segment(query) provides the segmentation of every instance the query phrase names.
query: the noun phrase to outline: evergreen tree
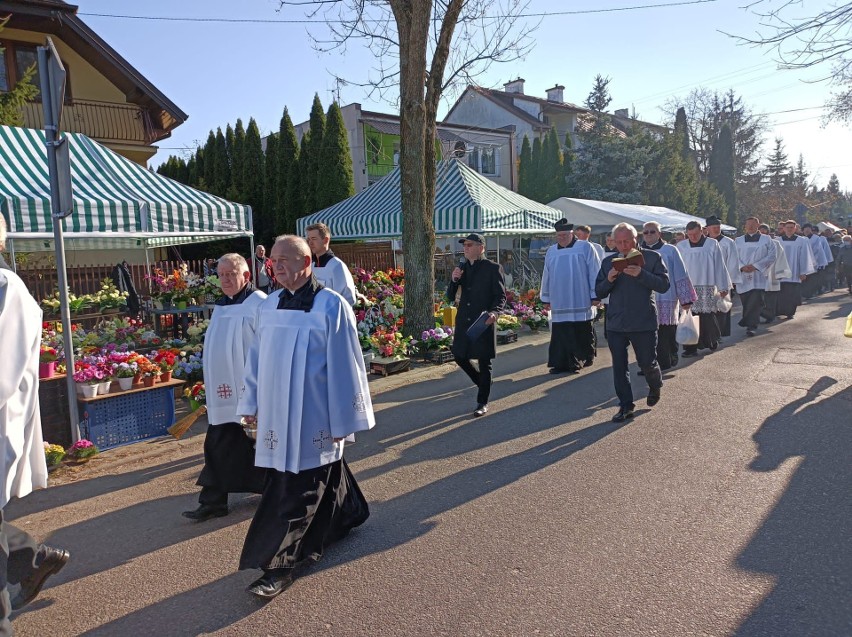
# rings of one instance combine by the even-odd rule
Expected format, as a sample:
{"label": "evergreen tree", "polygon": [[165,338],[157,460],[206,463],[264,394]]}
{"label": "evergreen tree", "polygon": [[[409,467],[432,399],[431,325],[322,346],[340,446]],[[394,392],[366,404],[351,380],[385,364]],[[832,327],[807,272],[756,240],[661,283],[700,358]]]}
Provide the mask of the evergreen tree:
{"label": "evergreen tree", "polygon": [[[38,96],[40,89],[32,82],[36,72],[36,64],[23,73],[22,77],[18,80],[13,90],[0,92],[0,125],[19,126],[24,126],[23,107]],[[0,31],[2,31],[10,16],[0,19]],[[0,46],[0,64],[4,63],[5,50]]]}
{"label": "evergreen tree", "polygon": [[682,106],[677,109],[675,120],[674,131],[679,147],[679,152],[684,160],[694,164],[694,160],[689,137],[689,128],[685,110]]}
{"label": "evergreen tree", "polygon": [[245,175],[244,160],[244,148],[246,141],[246,133],[242,120],[238,117],[234,131],[234,149],[230,159],[232,176],[231,185],[233,186],[234,200],[241,201],[245,201],[246,195],[243,180]]}
{"label": "evergreen tree", "polygon": [[564,194],[565,188],[563,158],[555,128],[551,128],[546,137],[542,149],[542,202],[547,203],[556,199]]}
{"label": "evergreen tree", "polygon": [[587,108],[593,111],[601,113],[605,112],[612,100],[608,88],[611,78],[605,78],[599,74],[595,77],[593,88],[585,100],[585,104]]}
{"label": "evergreen tree", "polygon": [[808,180],[809,174],[806,169],[802,153],[800,153],[798,161],[794,172],[793,183],[797,189],[806,192],[809,186]]}
{"label": "evergreen tree", "polygon": [[690,214],[695,214],[697,209],[698,185],[697,171],[683,155],[682,139],[677,130],[658,140],[649,134],[643,134],[648,147],[650,161],[647,167],[647,175],[645,183],[646,204],[666,207]]}
{"label": "evergreen tree", "polygon": [[532,148],[528,136],[524,134],[520,153],[518,171],[518,193],[525,197],[534,199],[534,193],[532,189],[533,166],[532,163]]}
{"label": "evergreen tree", "polygon": [[228,172],[229,177],[226,191],[229,199],[234,200],[239,200],[239,193],[232,188],[233,184],[233,172],[235,145],[235,137],[233,129],[229,122],[226,127],[225,134],[225,140],[227,160],[229,169]]}
{"label": "evergreen tree", "polygon": [[[277,183],[279,191],[278,196],[279,201],[278,206],[282,232],[292,232],[289,228],[295,229],[295,218],[302,213],[301,206],[295,215],[290,213],[287,208],[288,194],[288,183],[293,172],[293,164],[298,161],[299,146],[294,127],[287,108],[285,107],[280,123],[278,137],[278,144],[279,156],[278,167],[280,175]],[[296,171],[296,178],[298,184],[298,171]]]}
{"label": "evergreen tree", "polygon": [[787,185],[787,178],[790,172],[790,167],[786,153],[784,151],[782,138],[775,138],[775,147],[769,158],[767,166],[764,172],[767,185],[773,188],[780,188]]}
{"label": "evergreen tree", "polygon": [[[241,181],[243,197],[242,202],[252,207],[255,226],[255,236],[259,243],[268,245],[272,238],[275,219],[264,208],[264,157],[259,129],[254,119],[251,118],[245,134],[245,139],[241,151],[242,168],[243,172]],[[235,129],[235,138],[239,135]]]}
{"label": "evergreen tree", "polygon": [[198,189],[206,191],[207,187],[204,176],[205,174],[205,167],[204,150],[201,148],[197,148],[195,155],[197,171],[196,178],[192,185]]}
{"label": "evergreen tree", "polygon": [[725,199],[712,184],[703,181],[699,183],[697,191],[697,205],[695,214],[700,217],[706,218],[712,216],[724,219],[728,209],[728,205]]}
{"label": "evergreen tree", "polygon": [[299,181],[300,191],[299,195],[301,202],[301,214],[306,215],[316,211],[309,207],[309,193],[315,181],[311,172],[310,150],[311,144],[311,131],[307,130],[302,136],[300,143],[299,159],[298,163],[299,173]]}
{"label": "evergreen tree", "polygon": [[227,149],[224,135],[221,128],[217,128],[213,158],[214,170],[214,181],[211,185],[213,194],[222,197],[228,197],[228,185],[231,180],[229,164],[227,154]]}
{"label": "evergreen tree", "polygon": [[197,160],[198,150],[195,154],[194,152],[187,163],[187,179],[186,184],[194,188],[197,188],[198,180],[198,165]]}
{"label": "evergreen tree", "polygon": [[351,197],[355,193],[351,154],[343,116],[339,106],[336,102],[332,102],[328,110],[323,140],[323,150],[317,173],[317,198],[316,203],[317,209],[323,209]]}
{"label": "evergreen tree", "polygon": [[575,155],[573,147],[573,141],[570,132],[566,132],[563,153],[563,189],[565,193],[565,196],[573,196],[568,187],[568,182],[573,171],[573,163],[575,159]]}
{"label": "evergreen tree", "polygon": [[836,174],[832,174],[829,180],[826,190],[828,194],[831,198],[835,198],[839,196],[840,190],[839,180]]}
{"label": "evergreen tree", "polygon": [[736,172],[732,133],[730,125],[724,124],[711,152],[709,164],[709,181],[723,197],[727,206],[726,214],[720,218],[728,224],[736,226],[740,225],[737,215],[736,206],[736,190],[735,186]]}
{"label": "evergreen tree", "polygon": [[216,140],[215,133],[211,130],[209,134],[203,150],[204,163],[202,175],[205,183],[206,191],[212,193],[215,186],[215,170]]}
{"label": "evergreen tree", "polygon": [[532,162],[531,160],[532,172],[530,182],[530,198],[539,202],[543,202],[543,183],[541,170],[542,166],[543,144],[540,137],[536,137],[533,142],[532,151]]}
{"label": "evergreen tree", "polygon": [[279,183],[280,173],[279,162],[280,158],[278,138],[278,134],[274,133],[268,136],[265,155],[265,170],[263,207],[266,215],[272,220],[271,227],[271,233],[273,237],[281,233],[283,225],[282,213],[279,207]]}
{"label": "evergreen tree", "polygon": [[318,193],[318,182],[317,178],[324,148],[325,116],[321,102],[317,94],[315,94],[309,118],[309,136],[307,145],[300,154],[303,165],[301,170],[302,180],[302,188],[304,195],[305,212],[309,214],[320,209]]}
{"label": "evergreen tree", "polygon": [[[285,224],[282,232],[291,233],[295,233],[296,229],[296,220],[305,214],[304,202],[302,194],[303,190],[301,186],[302,163],[302,159],[305,155],[300,152],[290,163],[289,171],[287,176],[286,187],[283,206]],[[302,148],[304,148],[305,139],[303,138],[303,143]]]}

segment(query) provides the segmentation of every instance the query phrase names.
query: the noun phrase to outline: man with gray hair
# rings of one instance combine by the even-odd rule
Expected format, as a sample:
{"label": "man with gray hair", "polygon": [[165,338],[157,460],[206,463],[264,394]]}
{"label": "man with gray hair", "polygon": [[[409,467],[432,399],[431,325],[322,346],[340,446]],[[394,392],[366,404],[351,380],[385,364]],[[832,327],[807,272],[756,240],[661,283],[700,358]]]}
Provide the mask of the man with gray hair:
{"label": "man with gray hair", "polygon": [[375,422],[364,363],[351,305],[340,294],[323,286],[313,274],[311,252],[305,240],[289,234],[277,238],[271,252],[276,281],[283,289],[258,307],[255,338],[249,350],[237,410],[247,425],[256,425],[256,466],[268,468],[263,494],[246,536],[239,564],[240,569],[261,568],[264,574],[249,586],[248,592],[266,600],[275,597],[293,583],[295,567],[320,559],[327,544],[342,538],[369,517],[369,507],[343,457],[345,440],[351,441],[354,433],[372,428]]}
{"label": "man with gray hair", "polygon": [[183,512],[183,516],[199,522],[228,514],[228,493],[262,493],[266,473],[264,469],[255,467],[254,445],[241,428],[236,410],[238,398],[237,393],[241,383],[248,350],[255,337],[257,309],[268,295],[252,286],[249,265],[240,254],[230,253],[219,258],[216,268],[223,296],[217,300],[205,338],[203,363],[208,419],[208,428],[204,443],[204,466],[197,482],[202,488],[197,509]]}

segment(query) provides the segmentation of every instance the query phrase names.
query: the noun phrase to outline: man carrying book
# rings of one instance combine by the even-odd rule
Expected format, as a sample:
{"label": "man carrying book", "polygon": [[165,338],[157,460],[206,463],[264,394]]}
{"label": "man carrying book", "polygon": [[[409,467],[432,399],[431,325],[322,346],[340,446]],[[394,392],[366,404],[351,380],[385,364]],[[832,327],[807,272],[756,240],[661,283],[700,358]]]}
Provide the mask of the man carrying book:
{"label": "man carrying book", "polygon": [[637,231],[631,224],[619,223],[613,229],[613,238],[619,253],[605,257],[597,276],[595,288],[598,298],[609,296],[608,315],[608,344],[611,352],[614,383],[619,402],[619,409],[612,422],[621,422],[633,417],[635,407],[628,368],[628,345],[632,345],[639,366],[649,387],[647,406],[654,406],[661,399],[662,375],[656,356],[658,320],[654,292],[665,293],[670,287],[668,272],[660,254],[652,250],[637,249]]}

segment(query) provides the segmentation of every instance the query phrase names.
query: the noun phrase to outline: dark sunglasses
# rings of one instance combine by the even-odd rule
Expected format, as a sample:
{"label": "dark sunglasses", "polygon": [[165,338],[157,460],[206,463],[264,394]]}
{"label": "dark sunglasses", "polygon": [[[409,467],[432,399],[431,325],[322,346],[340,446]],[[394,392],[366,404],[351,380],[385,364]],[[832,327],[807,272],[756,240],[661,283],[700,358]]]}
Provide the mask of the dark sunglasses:
{"label": "dark sunglasses", "polygon": [[642,234],[644,235],[655,234],[658,232],[655,230],[643,230]]}

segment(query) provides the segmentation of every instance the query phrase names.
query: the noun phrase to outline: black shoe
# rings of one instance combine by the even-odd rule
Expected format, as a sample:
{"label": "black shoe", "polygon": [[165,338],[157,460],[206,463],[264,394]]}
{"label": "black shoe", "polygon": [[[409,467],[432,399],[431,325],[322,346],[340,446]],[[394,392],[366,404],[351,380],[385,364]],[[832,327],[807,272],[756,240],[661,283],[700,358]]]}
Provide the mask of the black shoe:
{"label": "black shoe", "polygon": [[583,364],[583,367],[591,367],[594,363],[594,358],[589,358],[591,359],[586,359]]}
{"label": "black shoe", "polygon": [[253,582],[248,586],[247,591],[252,594],[263,599],[272,599],[283,592],[293,584],[293,576],[292,569],[271,569],[264,572],[263,576]]}
{"label": "black shoe", "polygon": [[554,367],[549,370],[550,375],[551,374],[556,375],[566,373],[569,371],[568,369],[556,367]]}
{"label": "black shoe", "polygon": [[200,522],[208,520],[217,517],[223,517],[229,514],[227,505],[206,505],[202,504],[197,509],[190,511],[185,511],[181,514],[187,518]]}
{"label": "black shoe", "polygon": [[644,371],[640,370],[637,373],[638,376],[645,376],[645,375]]}
{"label": "black shoe", "polygon": [[631,408],[620,408],[616,415],[612,418],[612,422],[622,422],[634,416],[634,410]]}
{"label": "black shoe", "polygon": [[477,417],[483,416],[488,411],[487,404],[478,404],[477,408],[473,413],[474,416]]}
{"label": "black shoe", "polygon": [[652,407],[658,403],[661,397],[661,388],[650,388],[648,395],[646,399],[646,402],[649,407]]}
{"label": "black shoe", "polygon": [[17,610],[28,604],[38,596],[48,577],[57,573],[63,568],[70,558],[70,553],[66,550],[49,547],[44,547],[44,556],[39,565],[32,573],[21,582],[21,587],[18,593],[11,601],[12,609]]}
{"label": "black shoe", "polygon": [[684,352],[681,356],[681,357],[686,358],[696,357],[698,356],[698,352]]}
{"label": "black shoe", "polygon": [[749,329],[746,331],[746,335],[747,337],[751,337],[755,336],[755,332],[753,329]]}

